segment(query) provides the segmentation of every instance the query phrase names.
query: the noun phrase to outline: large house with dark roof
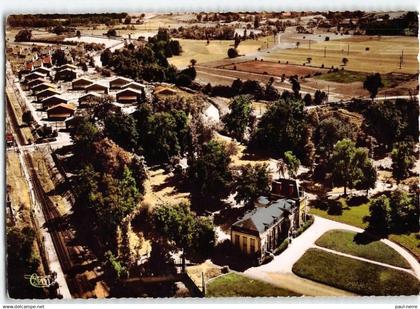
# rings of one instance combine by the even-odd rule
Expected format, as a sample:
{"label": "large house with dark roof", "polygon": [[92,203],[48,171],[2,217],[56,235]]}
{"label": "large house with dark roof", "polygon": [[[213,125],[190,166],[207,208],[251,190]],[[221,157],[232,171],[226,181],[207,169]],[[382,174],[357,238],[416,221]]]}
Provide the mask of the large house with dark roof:
{"label": "large house with dark roof", "polygon": [[239,248],[244,254],[256,258],[260,263],[266,255],[271,253],[288,237],[292,235],[294,230],[298,228],[305,220],[306,197],[295,179],[279,179],[272,182],[272,189],[270,197],[260,196],[255,203],[255,208],[246,214],[232,225],[230,233],[232,243]]}

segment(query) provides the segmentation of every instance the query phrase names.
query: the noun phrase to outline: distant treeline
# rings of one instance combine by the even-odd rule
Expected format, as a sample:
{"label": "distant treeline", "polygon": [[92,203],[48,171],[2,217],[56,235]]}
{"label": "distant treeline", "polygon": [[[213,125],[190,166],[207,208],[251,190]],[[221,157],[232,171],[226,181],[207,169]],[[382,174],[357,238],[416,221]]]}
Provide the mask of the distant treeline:
{"label": "distant treeline", "polygon": [[64,26],[73,26],[91,24],[114,24],[118,20],[125,18],[129,14],[125,13],[96,13],[92,14],[33,14],[15,15],[11,15],[7,18],[7,22],[9,26],[16,27],[52,27],[61,25]]}
{"label": "distant treeline", "polygon": [[399,18],[393,19],[386,19],[379,21],[372,21],[366,24],[366,34],[369,35],[413,35],[417,36],[418,30],[418,18],[416,12],[409,12]]}

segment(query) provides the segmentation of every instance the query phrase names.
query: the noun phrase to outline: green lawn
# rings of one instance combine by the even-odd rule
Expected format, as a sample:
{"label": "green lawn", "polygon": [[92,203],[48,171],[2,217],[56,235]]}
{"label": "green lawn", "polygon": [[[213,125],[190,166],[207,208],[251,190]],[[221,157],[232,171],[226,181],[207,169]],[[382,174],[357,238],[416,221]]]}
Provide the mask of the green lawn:
{"label": "green lawn", "polygon": [[380,296],[391,295],[418,295],[420,286],[419,282],[415,277],[405,272],[358,260],[333,254],[319,249],[309,249],[293,267],[293,271],[296,275],[332,286],[362,295],[376,295]]}
{"label": "green lawn", "polygon": [[315,78],[323,80],[341,83],[350,83],[359,81],[363,82],[368,74],[363,72],[359,72],[343,70],[338,70],[340,71],[327,73],[318,76]]}
{"label": "green lawn", "polygon": [[234,273],[230,273],[226,275],[218,277],[208,283],[206,291],[206,297],[245,297],[243,296],[256,297],[289,296],[301,296],[301,295],[288,290],[277,287],[268,283],[252,279]]}
{"label": "green lawn", "polygon": [[[324,210],[315,208],[311,208],[310,212],[311,214],[326,218],[335,221],[344,223],[365,229],[368,224],[363,222],[363,217],[369,215],[369,203],[365,203],[358,206],[344,207],[341,215],[331,215],[327,213],[327,210]],[[405,248],[409,251],[420,261],[420,243],[417,238],[416,233],[410,233],[408,234],[400,234],[402,235],[393,234],[389,235],[389,239]],[[346,205],[344,200],[344,205]]]}
{"label": "green lawn", "polygon": [[357,234],[356,232],[340,230],[333,230],[324,234],[316,241],[316,245],[344,253],[392,265],[404,268],[410,268],[410,264],[397,252],[392,248],[380,241],[375,241],[365,244],[357,244],[354,239]]}

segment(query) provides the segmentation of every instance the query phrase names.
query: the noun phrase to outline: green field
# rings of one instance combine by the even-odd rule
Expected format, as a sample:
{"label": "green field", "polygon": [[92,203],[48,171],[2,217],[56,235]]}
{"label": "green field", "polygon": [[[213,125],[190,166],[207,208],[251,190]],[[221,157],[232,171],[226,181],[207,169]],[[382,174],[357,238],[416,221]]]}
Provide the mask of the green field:
{"label": "green field", "polygon": [[[306,62],[308,57],[312,58],[311,65],[320,66],[323,64],[327,68],[333,66],[338,68],[342,68],[342,58],[347,58],[348,62],[345,68],[349,70],[370,73],[374,72],[385,73],[393,72],[412,73],[417,73],[418,69],[417,55],[418,53],[418,37],[396,36],[355,36],[349,38],[311,43],[311,48],[310,50],[306,40],[297,38],[295,42],[300,42],[300,48],[277,49],[262,57],[266,60],[273,61],[280,60],[295,64],[302,64]],[[403,50],[404,54],[402,69],[399,68],[400,56]],[[324,57],[324,48],[326,48],[326,57]],[[349,53],[347,53],[349,47]]]}
{"label": "green field", "polygon": [[319,249],[309,249],[297,263],[293,267],[293,272],[299,276],[362,295],[417,295],[419,292],[419,281],[413,276],[405,272],[350,258],[333,254]]}
{"label": "green field", "polygon": [[[234,43],[233,40],[213,40],[207,45],[207,40],[177,39],[180,43],[183,51],[181,55],[172,57],[168,59],[169,62],[177,67],[181,68],[189,65],[191,59],[197,60],[197,64],[200,65],[207,62],[217,61],[225,59],[229,59],[227,55],[227,50],[232,47]],[[265,46],[267,39],[269,44],[272,44],[273,38],[272,36],[268,37],[262,37],[255,40],[248,39],[240,43],[237,49],[239,54],[242,55],[252,53]]]}
{"label": "green field", "polygon": [[301,296],[301,295],[258,280],[251,279],[234,273],[230,273],[216,278],[208,283],[206,295],[208,297],[254,297],[295,296]]}
{"label": "green field", "polygon": [[410,264],[396,251],[381,241],[373,241],[366,244],[359,244],[354,240],[357,233],[349,231],[339,230],[333,230],[324,234],[316,241],[316,245],[344,253],[380,262],[404,268],[410,268]]}
{"label": "green field", "polygon": [[[332,215],[328,214],[327,210],[324,210],[316,208],[311,208],[310,212],[311,214],[326,218],[335,221],[344,223],[365,229],[367,227],[367,223],[363,222],[363,217],[368,216],[369,214],[369,203],[364,203],[357,206],[346,206],[345,200],[343,203],[345,206],[343,210],[341,215]],[[395,234],[391,234],[388,238],[392,241],[397,243],[408,250],[420,261],[420,244],[417,238],[418,233],[410,233],[408,234],[403,234],[399,235]]]}
{"label": "green field", "polygon": [[317,76],[316,79],[317,79],[334,82],[343,83],[362,82],[366,79],[367,73],[350,71],[344,70],[338,70],[340,71],[327,73]]}

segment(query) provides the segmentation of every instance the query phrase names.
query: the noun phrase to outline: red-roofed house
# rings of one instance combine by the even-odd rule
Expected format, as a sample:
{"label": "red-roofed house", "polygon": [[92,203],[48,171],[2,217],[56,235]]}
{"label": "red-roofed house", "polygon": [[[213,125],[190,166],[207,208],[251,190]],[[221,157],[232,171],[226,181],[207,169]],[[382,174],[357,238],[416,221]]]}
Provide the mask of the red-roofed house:
{"label": "red-roofed house", "polygon": [[69,117],[73,116],[74,112],[75,112],[76,108],[74,105],[70,104],[60,103],[60,104],[50,107],[47,111],[48,119],[60,120],[64,120]]}
{"label": "red-roofed house", "polygon": [[143,94],[142,92],[134,89],[128,88],[129,89],[124,89],[116,93],[116,101],[119,103],[136,103],[141,101]]}

